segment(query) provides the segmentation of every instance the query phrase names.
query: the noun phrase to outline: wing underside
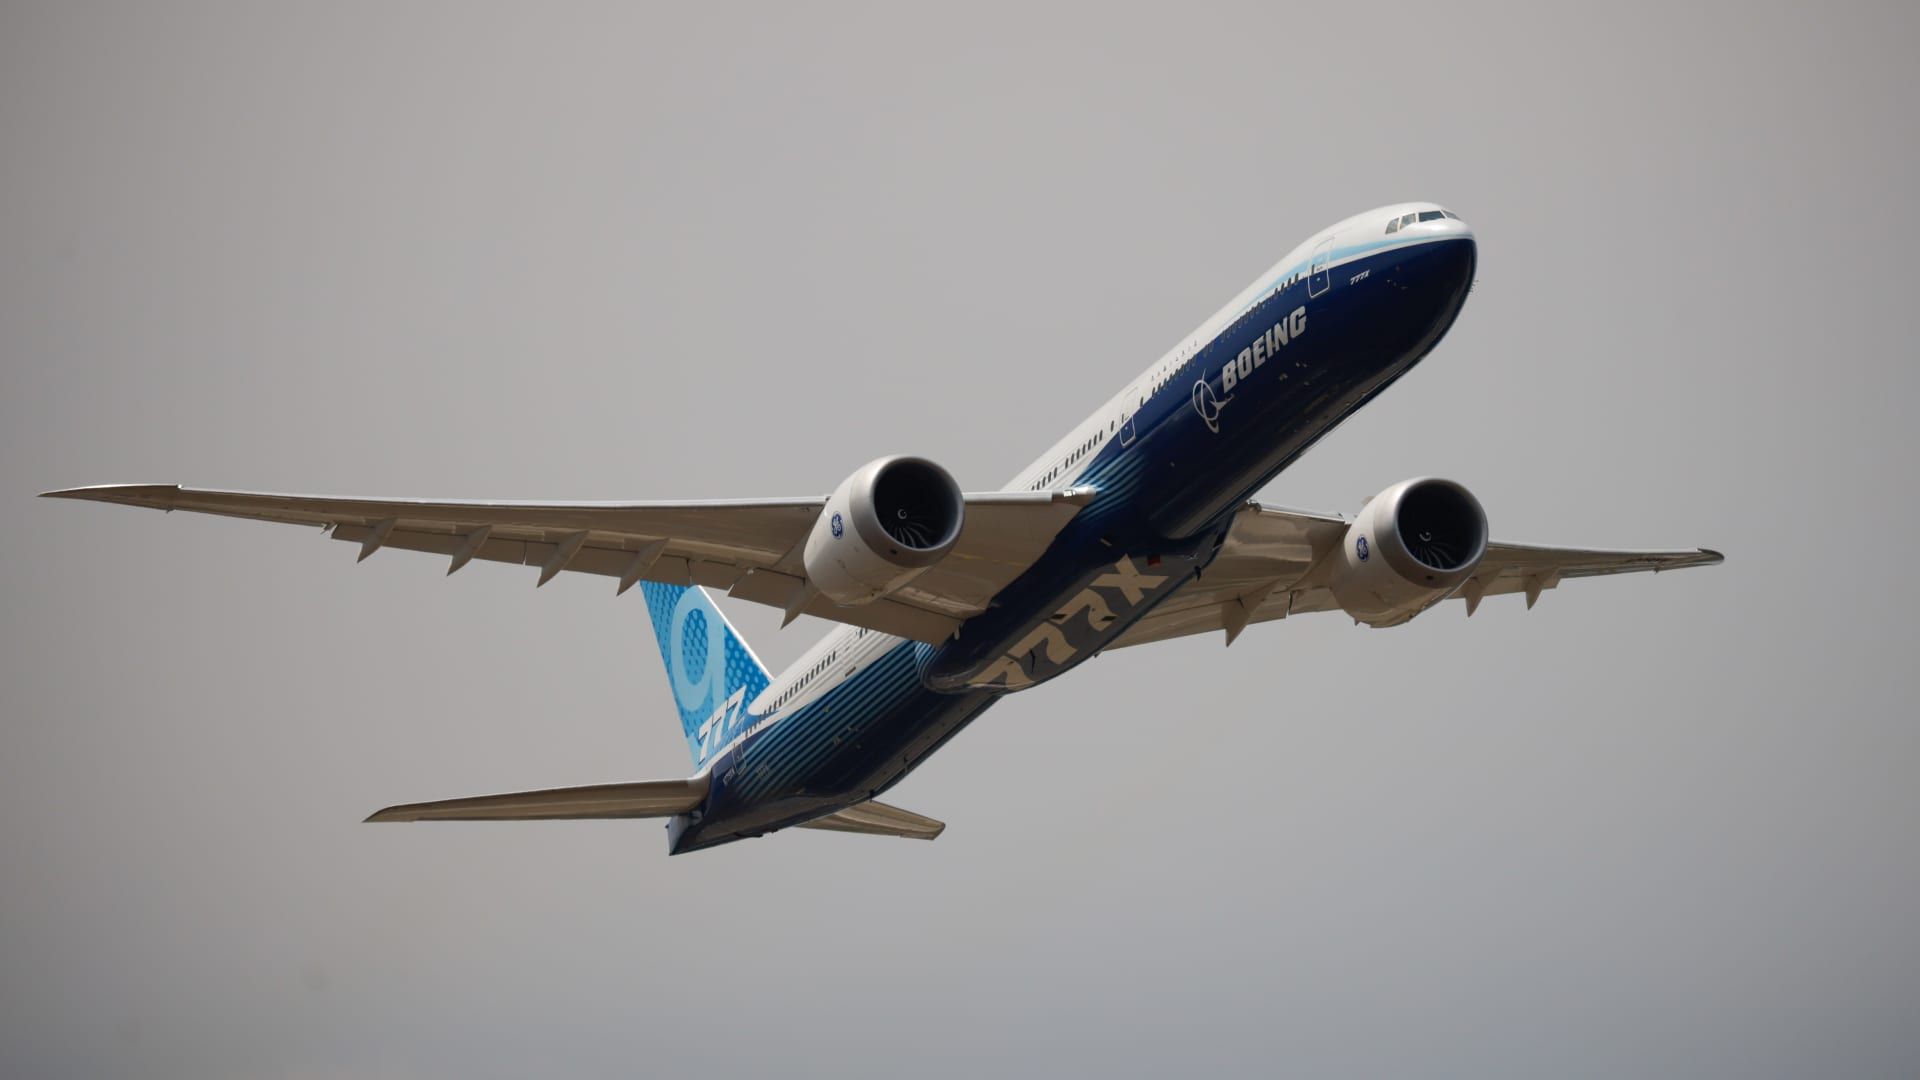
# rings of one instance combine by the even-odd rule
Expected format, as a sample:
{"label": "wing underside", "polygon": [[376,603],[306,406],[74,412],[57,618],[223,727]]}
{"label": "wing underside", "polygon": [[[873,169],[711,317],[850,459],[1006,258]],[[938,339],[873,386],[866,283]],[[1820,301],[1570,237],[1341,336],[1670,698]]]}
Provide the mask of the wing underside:
{"label": "wing underside", "polygon": [[[1327,587],[1328,558],[1339,548],[1350,522],[1331,515],[1250,505],[1235,518],[1220,553],[1199,578],[1184,587],[1108,646],[1116,648],[1223,630],[1229,643],[1248,625],[1299,615],[1340,609]],[[1530,608],[1543,592],[1573,578],[1651,571],[1655,572],[1720,563],[1723,556],[1707,549],[1659,551],[1582,549],[1493,542],[1474,575],[1451,595],[1463,600],[1470,616],[1486,597],[1524,593]]]}
{"label": "wing underside", "polygon": [[318,527],[333,538],[359,545],[361,560],[386,547],[444,555],[449,575],[475,560],[539,567],[537,585],[565,572],[594,574],[615,579],[619,593],[641,580],[712,587],[746,600],[930,643],[943,641],[1035,560],[1091,494],[1066,491],[967,494],[963,532],[948,557],[892,594],[870,604],[843,608],[808,588],[800,551],[825,502],[824,497],[740,501],[604,503],[480,502],[346,498],[191,489],[173,485],[112,485],[46,492],[50,496]]}
{"label": "wing underside", "polygon": [[[343,498],[188,489],[173,485],[114,485],[47,492],[51,496],[311,526],[358,546],[361,560],[386,547],[443,555],[450,575],[474,559],[538,567],[537,585],[567,571],[615,578],[620,593],[640,580],[708,586],[752,602],[930,643],[943,642],[1036,560],[1093,493],[1082,490],[967,494],[963,533],[947,558],[888,597],[863,606],[841,607],[808,588],[800,551],[825,497],[742,501],[610,503],[478,502]],[[1338,608],[1326,586],[1328,560],[1350,523],[1338,516],[1249,505],[1234,520],[1219,555],[1207,570],[1108,647],[1122,647],[1217,630],[1235,636],[1249,624]],[[1485,597],[1523,592],[1530,607],[1542,593],[1571,578],[1684,568],[1721,562],[1719,553],[1706,550],[1642,551],[1563,548],[1495,542],[1473,577],[1455,592],[1471,615]]]}

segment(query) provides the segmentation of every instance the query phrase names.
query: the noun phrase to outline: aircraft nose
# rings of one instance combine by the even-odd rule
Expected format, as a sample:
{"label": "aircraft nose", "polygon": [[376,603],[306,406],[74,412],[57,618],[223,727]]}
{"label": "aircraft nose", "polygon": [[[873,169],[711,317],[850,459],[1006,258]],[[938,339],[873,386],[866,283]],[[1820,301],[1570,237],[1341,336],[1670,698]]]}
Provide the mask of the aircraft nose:
{"label": "aircraft nose", "polygon": [[1463,290],[1470,285],[1477,265],[1477,244],[1472,234],[1462,223],[1458,232],[1436,241],[1421,245],[1409,252],[1406,262],[1412,274],[1436,279],[1429,284],[1443,291],[1450,291],[1456,287]]}
{"label": "aircraft nose", "polygon": [[1463,222],[1456,228],[1402,249],[1379,276],[1388,291],[1371,332],[1378,339],[1376,343],[1383,353],[1422,356],[1449,328],[1463,306],[1470,289],[1477,264],[1477,243]]}

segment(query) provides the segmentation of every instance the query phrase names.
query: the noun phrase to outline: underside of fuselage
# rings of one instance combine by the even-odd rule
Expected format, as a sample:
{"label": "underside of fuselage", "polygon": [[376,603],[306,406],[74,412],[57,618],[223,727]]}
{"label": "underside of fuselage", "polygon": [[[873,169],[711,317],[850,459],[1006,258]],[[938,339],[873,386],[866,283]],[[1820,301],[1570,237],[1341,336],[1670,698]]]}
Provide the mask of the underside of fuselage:
{"label": "underside of fuselage", "polygon": [[[1416,364],[1437,343],[1458,314],[1470,287],[1477,257],[1471,237],[1363,254],[1330,269],[1317,292],[1311,276],[1276,290],[1251,307],[1182,366],[1134,415],[1138,435],[1131,445],[1109,444],[1071,483],[1098,491],[1091,505],[1062,532],[1046,555],[928,660],[925,679],[932,690],[1022,689],[1059,675],[1097,652],[1207,566],[1233,511],[1338,424]],[[1348,280],[1344,289],[1330,280],[1336,271]]]}
{"label": "underside of fuselage", "polygon": [[875,797],[893,785],[998,699],[998,693],[974,690],[955,694],[931,692],[922,684],[919,668],[929,647],[904,641],[837,687],[766,729],[754,732],[711,762],[712,790],[702,810],[672,820],[669,849],[677,854],[763,834],[826,815]]}

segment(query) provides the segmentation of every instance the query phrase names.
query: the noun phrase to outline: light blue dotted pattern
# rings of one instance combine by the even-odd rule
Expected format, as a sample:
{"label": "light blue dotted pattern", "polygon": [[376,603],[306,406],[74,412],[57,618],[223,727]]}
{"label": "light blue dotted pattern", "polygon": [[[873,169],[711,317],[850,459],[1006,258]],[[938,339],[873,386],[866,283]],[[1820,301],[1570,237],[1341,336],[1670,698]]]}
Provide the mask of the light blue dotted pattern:
{"label": "light blue dotted pattern", "polygon": [[705,680],[709,646],[707,621],[702,610],[695,609],[687,612],[681,635],[681,649],[682,667],[688,679],[697,684]]}
{"label": "light blue dotted pattern", "polygon": [[[768,685],[770,677],[701,587],[642,582],[639,586],[647,603],[650,617],[695,766],[703,765],[712,752],[726,745],[751,722],[746,708]],[[738,705],[708,729],[703,740],[701,728],[739,691]],[[711,662],[717,652],[724,660],[719,666]]]}

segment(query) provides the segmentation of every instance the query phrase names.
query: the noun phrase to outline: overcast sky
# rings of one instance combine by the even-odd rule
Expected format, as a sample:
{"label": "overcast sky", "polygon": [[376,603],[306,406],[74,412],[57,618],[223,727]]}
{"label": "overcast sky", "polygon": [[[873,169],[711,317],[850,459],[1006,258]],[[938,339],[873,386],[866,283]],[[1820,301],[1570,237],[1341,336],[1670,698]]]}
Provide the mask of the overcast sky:
{"label": "overcast sky", "polygon": [[[413,4],[21,4],[0,6],[0,487],[12,547],[0,571],[0,1074],[25,1077],[930,1076],[1890,1077],[1920,1076],[1920,731],[1916,727],[1915,301],[1920,97],[1912,4],[1451,8],[1271,3],[1121,18],[1112,5],[921,8]],[[1345,512],[1400,478],[1439,473],[1470,485],[1508,541],[1724,549],[1724,567],[1564,585],[1528,613],[1515,597],[1377,632],[1328,615],[1117,653],[996,708],[889,796],[950,826],[936,843],[799,832],[669,860],[657,822],[369,827],[360,818],[394,801],[684,774],[689,767],[642,603],[604,580],[488,565],[447,580],[437,559],[391,551],[364,563],[311,531],[30,498],[42,489],[111,481],[453,498],[705,498],[818,494],[879,453],[928,454],[971,489],[996,487],[1298,241],[1345,215],[1403,198],[1443,201],[1478,230],[1481,281],[1455,328],[1425,363],[1270,486],[1267,501]],[[826,624],[728,605],[769,664],[794,659]]]}

